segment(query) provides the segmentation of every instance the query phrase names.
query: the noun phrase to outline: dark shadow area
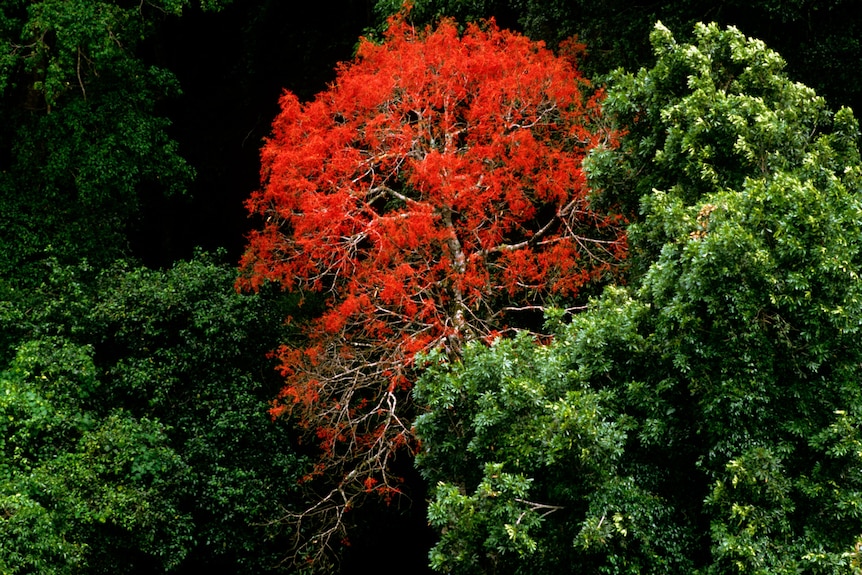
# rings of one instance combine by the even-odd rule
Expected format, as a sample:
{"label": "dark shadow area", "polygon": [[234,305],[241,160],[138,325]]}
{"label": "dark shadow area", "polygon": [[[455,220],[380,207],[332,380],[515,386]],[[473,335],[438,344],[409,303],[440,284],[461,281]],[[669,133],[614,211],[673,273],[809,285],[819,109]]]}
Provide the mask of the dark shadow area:
{"label": "dark shadow area", "polygon": [[342,559],[340,575],[365,575],[371,572],[380,575],[430,575],[434,573],[428,565],[428,553],[436,541],[436,533],[427,523],[428,486],[414,467],[412,458],[402,457],[393,464],[393,473],[405,479],[403,488],[405,495],[400,502],[396,497],[388,507],[382,502],[371,502],[357,510],[356,525],[349,535],[350,546],[346,548]]}
{"label": "dark shadow area", "polygon": [[278,98],[285,88],[308,100],[333,80],[336,63],[351,59],[359,36],[371,23],[371,2],[367,0],[346,0],[298,3],[275,0],[238,1],[218,13],[205,13],[197,9],[188,9],[182,18],[169,20],[148,47],[150,61],[177,74],[183,95],[163,105],[163,111],[172,121],[171,135],[179,142],[181,154],[197,172],[187,194],[166,199],[157,194],[143,194],[142,215],[131,236],[134,253],[148,265],[162,267],[191,256],[193,249],[199,246],[207,250],[224,247],[235,262],[244,247],[244,236],[253,225],[242,203],[259,184],[259,149],[278,110]]}

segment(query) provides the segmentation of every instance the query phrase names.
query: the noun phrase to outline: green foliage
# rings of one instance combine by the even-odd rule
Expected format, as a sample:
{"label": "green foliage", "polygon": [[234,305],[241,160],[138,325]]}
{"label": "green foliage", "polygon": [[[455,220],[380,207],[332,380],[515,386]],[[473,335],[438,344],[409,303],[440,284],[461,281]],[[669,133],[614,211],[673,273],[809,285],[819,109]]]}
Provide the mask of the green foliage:
{"label": "green foliage", "polygon": [[288,336],[282,319],[291,313],[293,299],[288,299],[272,289],[258,296],[239,295],[233,289],[234,272],[232,268],[203,260],[178,264],[166,274],[141,268],[127,271],[117,280],[110,273],[102,277],[101,299],[92,306],[91,319],[100,329],[101,343],[95,344],[105,359],[105,379],[110,389],[104,396],[112,404],[129,405],[172,426],[171,439],[193,470],[194,500],[198,560],[210,564],[233,559],[237,572],[255,573],[280,561],[286,543],[264,525],[276,523],[283,512],[281,507],[296,499],[293,491],[303,469],[293,452],[288,421],[271,422],[267,413],[268,403],[282,384],[265,354]]}
{"label": "green foliage", "polygon": [[[634,75],[617,73],[608,92],[607,109],[631,129],[619,149],[598,151],[588,163],[592,182],[603,191],[598,199],[637,209],[630,239],[636,265],[628,288],[610,288],[567,326],[551,317],[559,332],[551,345],[541,346],[523,339],[470,350],[461,364],[447,365],[434,358],[415,393],[430,409],[416,425],[425,450],[419,462],[427,477],[440,483],[430,517],[443,534],[431,561],[440,571],[543,573],[576,570],[605,573],[846,573],[858,568],[858,548],[862,527],[862,467],[860,457],[862,287],[858,274],[862,260],[862,165],[857,147],[859,127],[849,108],[832,115],[813,91],[786,78],[781,57],[733,29],[698,25],[695,44],[678,43],[661,24],[652,36],[658,62]],[[494,475],[515,477],[526,490],[500,489],[498,498],[477,489]],[[523,514],[529,540],[496,536]],[[552,407],[572,404],[569,436]]]}
{"label": "green foliage", "polygon": [[118,409],[99,419],[77,407],[93,387],[95,371],[91,349],[56,338],[42,342],[22,345],[16,358],[1,376],[0,434],[3,438],[0,461],[0,541],[0,563],[5,573],[79,573],[126,573],[144,566],[166,571],[179,564],[187,552],[192,527],[190,514],[181,510],[179,485],[187,480],[188,469],[178,454],[169,447],[164,427],[153,421],[135,418]]}
{"label": "green foliage", "polygon": [[451,573],[557,573],[573,564],[587,572],[646,573],[686,572],[691,565],[688,557],[690,528],[673,523],[677,513],[673,501],[652,493],[635,478],[656,482],[657,470],[623,458],[637,421],[619,409],[624,399],[615,388],[592,383],[605,380],[618,363],[627,364],[645,344],[636,329],[648,309],[628,299],[624,291],[614,290],[588,314],[579,315],[550,346],[538,346],[526,333],[512,340],[499,340],[490,348],[472,344],[461,363],[448,364],[433,355],[415,390],[416,398],[429,408],[415,423],[424,448],[416,460],[424,476],[437,485],[428,521],[443,533],[431,556],[432,568]]}
{"label": "green foliage", "polygon": [[[44,0],[28,3],[16,0],[0,6],[0,114],[4,127],[0,140],[0,228],[3,238],[0,260],[0,275],[26,275],[33,262],[49,255],[70,263],[85,257],[99,266],[124,253],[126,227],[134,220],[141,195],[181,192],[193,174],[167,132],[170,122],[158,111],[158,103],[179,93],[177,82],[168,70],[147,64],[140,54],[142,45],[166,15],[179,16],[189,0],[165,0],[137,3],[85,0]],[[200,4],[214,9],[225,2],[211,1]]]}
{"label": "green foliage", "polygon": [[15,353],[4,376],[3,431],[5,455],[0,460],[0,496],[4,497],[1,565],[13,572],[86,572],[163,572],[188,567],[228,569],[237,573],[257,573],[278,563],[285,544],[275,527],[286,505],[296,499],[294,488],[304,467],[293,451],[288,421],[272,422],[265,411],[281,383],[264,354],[287,335],[282,322],[292,303],[278,292],[240,295],[233,290],[234,270],[202,256],[163,272],[117,264],[99,273],[85,266],[54,266],[45,275],[50,279],[36,290],[7,289],[1,318],[7,354]]}
{"label": "green foliage", "polygon": [[[596,152],[586,165],[593,187],[601,191],[599,201],[618,205],[641,221],[629,229],[638,266],[650,265],[664,244],[689,228],[699,217],[702,225],[710,214],[684,213],[683,206],[690,206],[704,196],[727,189],[740,190],[748,178],[763,178],[773,173],[796,170],[813,161],[812,171],[825,168],[838,174],[858,161],[855,143],[859,129],[849,110],[837,114],[831,136],[823,136],[833,122],[824,100],[807,87],[790,81],[783,73],[784,61],[760,41],[748,39],[736,30],[700,25],[695,28],[696,45],[677,44],[668,29],[658,24],[651,37],[658,59],[655,67],[632,74],[619,71],[613,75],[604,110],[630,131],[619,152],[607,150]],[[815,146],[830,146],[812,158]],[[854,178],[852,171],[841,177]]]}

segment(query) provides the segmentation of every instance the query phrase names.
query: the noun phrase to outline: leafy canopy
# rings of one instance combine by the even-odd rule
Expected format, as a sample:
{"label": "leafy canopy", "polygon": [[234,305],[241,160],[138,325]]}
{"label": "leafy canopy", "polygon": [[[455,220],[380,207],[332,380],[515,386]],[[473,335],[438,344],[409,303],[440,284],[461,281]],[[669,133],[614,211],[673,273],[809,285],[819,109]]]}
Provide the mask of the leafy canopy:
{"label": "leafy canopy", "polygon": [[[0,4],[0,116],[4,125],[0,138],[0,228],[4,244],[0,254],[0,275],[24,277],[36,261],[51,256],[67,263],[86,258],[97,266],[127,254],[126,227],[134,220],[141,199],[147,195],[183,192],[194,172],[180,155],[177,144],[168,133],[170,124],[158,104],[179,93],[179,85],[171,71],[148,62],[146,46],[165,18],[180,16],[191,0],[158,0],[135,2],[112,0],[8,0]],[[216,9],[230,0],[202,0],[197,3],[206,9]]]}
{"label": "leafy canopy", "polygon": [[203,256],[162,271],[117,264],[100,271],[85,266],[52,265],[39,289],[22,290],[0,283],[0,348],[3,354],[0,372],[0,573],[124,573],[223,570],[233,573],[259,573],[280,563],[287,541],[272,527],[279,520],[282,506],[299,500],[295,484],[306,466],[296,454],[288,421],[271,422],[265,410],[281,383],[265,353],[288,334],[282,323],[291,299],[279,293],[238,294],[233,287],[236,269]]}
{"label": "leafy canopy", "polygon": [[608,91],[605,114],[631,127],[617,150],[597,150],[587,163],[591,178],[612,199],[639,210],[629,238],[638,269],[628,288],[610,287],[544,347],[522,338],[487,349],[470,347],[461,362],[445,363],[436,356],[414,392],[430,409],[415,422],[423,447],[418,461],[425,476],[438,484],[428,518],[443,534],[430,559],[441,572],[556,573],[572,569],[602,573],[847,573],[860,568],[859,541],[862,536],[860,442],[860,315],[862,311],[862,206],[858,124],[848,108],[831,114],[815,92],[786,78],[780,56],[737,30],[699,24],[695,43],[680,43],[660,24],[652,35],[657,64],[636,74],[617,73]]}

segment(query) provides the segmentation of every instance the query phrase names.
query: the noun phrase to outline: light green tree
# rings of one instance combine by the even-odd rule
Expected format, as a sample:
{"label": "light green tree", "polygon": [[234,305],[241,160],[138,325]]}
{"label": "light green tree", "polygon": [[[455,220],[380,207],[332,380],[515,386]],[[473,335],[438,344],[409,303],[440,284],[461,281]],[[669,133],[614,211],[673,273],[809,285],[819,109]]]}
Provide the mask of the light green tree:
{"label": "light green tree", "polygon": [[858,565],[858,542],[862,532],[862,343],[862,286],[858,275],[862,258],[862,165],[857,147],[859,126],[848,108],[833,114],[812,90],[785,77],[781,56],[735,30],[698,25],[694,43],[680,43],[660,24],[651,36],[657,62],[635,74],[616,73],[604,109],[630,131],[618,150],[600,150],[587,162],[598,201],[630,210],[632,265],[628,287],[612,287],[566,326],[553,315],[554,342],[543,346],[523,338],[471,349],[460,364],[447,364],[433,357],[415,393],[429,408],[416,424],[424,447],[419,469],[438,487],[428,517],[442,534],[430,561],[441,572],[552,573],[571,571],[605,573],[847,573]]}

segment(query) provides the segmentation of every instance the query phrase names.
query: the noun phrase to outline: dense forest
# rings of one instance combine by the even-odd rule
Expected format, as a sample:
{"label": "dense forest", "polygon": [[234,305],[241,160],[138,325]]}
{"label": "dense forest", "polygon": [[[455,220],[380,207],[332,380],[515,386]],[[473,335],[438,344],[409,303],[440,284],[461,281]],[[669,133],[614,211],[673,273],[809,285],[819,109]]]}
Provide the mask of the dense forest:
{"label": "dense forest", "polygon": [[856,110],[862,109],[862,19],[854,0],[623,2],[615,0],[345,0],[298,3],[268,0],[0,0],[0,574],[157,573],[577,573],[862,574],[862,162]]}

